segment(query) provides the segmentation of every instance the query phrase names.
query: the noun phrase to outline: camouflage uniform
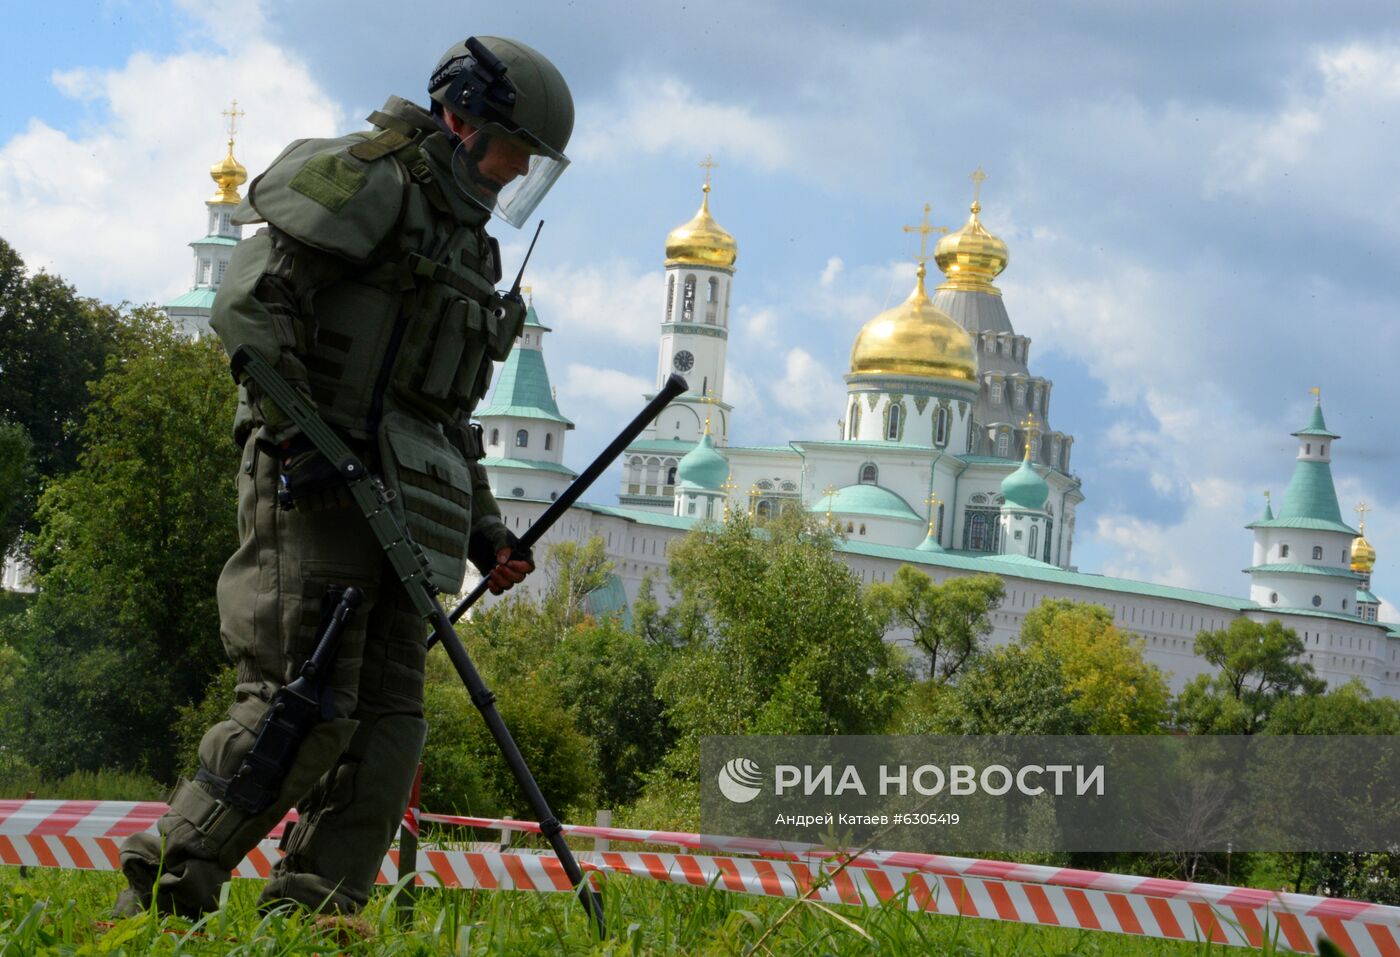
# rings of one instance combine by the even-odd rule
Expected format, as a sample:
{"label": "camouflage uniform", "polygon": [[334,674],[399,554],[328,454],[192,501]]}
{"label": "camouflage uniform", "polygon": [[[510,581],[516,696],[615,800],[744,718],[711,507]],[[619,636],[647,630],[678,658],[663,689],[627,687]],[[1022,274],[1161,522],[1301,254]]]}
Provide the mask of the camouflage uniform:
{"label": "camouflage uniform", "polygon": [[[301,497],[292,511],[277,507],[281,472],[312,456],[293,442],[295,429],[245,385],[234,431],[244,450],[239,482],[239,546],[218,581],[222,641],[237,670],[237,701],[200,742],[200,775],[180,784],[156,834],[135,835],[121,848],[122,867],[140,904],[188,914],[213,909],[230,870],[294,804],[301,817],[261,898],[353,911],[364,904],[404,809],[426,733],[422,710],[425,629],[348,494],[333,482]],[[479,463],[480,443],[465,421],[489,386],[491,361],[505,358],[524,320],[520,309],[494,292],[500,273],[498,249],[483,229],[489,214],[452,186],[453,141],[432,115],[408,101],[392,98],[369,118],[376,129],[342,138],[294,142],[252,186],[237,218],[268,225],[237,248],[215,303],[212,325],[229,351],[251,344],[297,386],[385,480],[400,516],[429,558],[434,584],[449,593],[459,590],[468,557],[486,571],[509,539]],[[336,717],[313,728],[269,809],[252,816],[219,799],[246,752],[273,693],[295,676],[314,645],[328,585],[358,585],[366,595],[340,645],[332,678]]]}

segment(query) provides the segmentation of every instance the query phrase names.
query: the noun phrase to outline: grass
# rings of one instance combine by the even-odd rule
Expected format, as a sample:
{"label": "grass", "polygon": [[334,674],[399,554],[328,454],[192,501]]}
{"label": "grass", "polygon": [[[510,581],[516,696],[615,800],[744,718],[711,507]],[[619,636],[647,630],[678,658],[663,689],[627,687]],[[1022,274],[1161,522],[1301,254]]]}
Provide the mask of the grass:
{"label": "grass", "polygon": [[[609,879],[604,890],[605,911],[613,938],[601,944],[592,940],[585,912],[570,895],[472,891],[423,891],[411,919],[401,927],[390,889],[381,889],[363,914],[370,935],[350,940],[301,913],[260,914],[254,906],[260,882],[239,880],[224,886],[224,906],[198,923],[145,916],[104,924],[122,880],[117,874],[0,867],[0,957],[59,954],[304,955],[596,955],[746,954],[793,903],[728,893],[717,889],[676,887],[632,879]],[[1091,955],[1095,957],[1178,957],[1246,951],[1206,944],[1185,944],[1108,934],[915,913],[895,901],[881,908],[803,906],[766,939],[763,952],[775,955],[933,954],[972,957]]]}

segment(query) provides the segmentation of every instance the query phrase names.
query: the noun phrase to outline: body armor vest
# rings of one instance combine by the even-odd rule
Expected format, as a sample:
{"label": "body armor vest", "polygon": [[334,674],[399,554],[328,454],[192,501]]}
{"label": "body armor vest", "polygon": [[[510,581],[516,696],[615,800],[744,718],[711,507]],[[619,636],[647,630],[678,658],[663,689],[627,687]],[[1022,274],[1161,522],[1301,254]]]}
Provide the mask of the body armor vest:
{"label": "body armor vest", "polygon": [[259,217],[335,264],[333,277],[304,294],[291,335],[321,417],[350,439],[374,443],[392,503],[429,559],[434,584],[451,592],[461,587],[471,526],[472,477],[466,460],[483,454],[465,426],[471,411],[489,390],[492,362],[506,358],[523,324],[524,310],[495,292],[500,270],[498,247],[483,229],[489,215],[457,192],[450,178],[450,147],[440,140],[424,143],[437,129],[423,111],[404,103],[408,116],[377,112],[369,117],[379,132],[295,143],[250,187],[248,201]]}

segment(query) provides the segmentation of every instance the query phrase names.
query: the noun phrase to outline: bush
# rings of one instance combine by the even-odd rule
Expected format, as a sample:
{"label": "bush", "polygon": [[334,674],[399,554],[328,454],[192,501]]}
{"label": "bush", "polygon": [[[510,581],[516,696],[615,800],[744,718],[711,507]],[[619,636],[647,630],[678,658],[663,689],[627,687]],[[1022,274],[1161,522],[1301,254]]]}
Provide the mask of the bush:
{"label": "bush", "polygon": [[159,801],[165,798],[167,791],[158,781],[141,774],[117,770],[77,771],[58,779],[47,779],[35,770],[16,766],[7,768],[0,763],[0,798],[23,798],[32,793],[35,799],[118,801]]}
{"label": "bush", "polygon": [[[424,756],[422,806],[430,811],[495,817],[529,813],[529,807],[487,727],[445,655],[429,655],[424,711],[429,727]],[[597,806],[598,780],[590,742],[574,728],[570,715],[553,687],[538,678],[526,678],[496,686],[498,710],[555,814],[577,818]]]}

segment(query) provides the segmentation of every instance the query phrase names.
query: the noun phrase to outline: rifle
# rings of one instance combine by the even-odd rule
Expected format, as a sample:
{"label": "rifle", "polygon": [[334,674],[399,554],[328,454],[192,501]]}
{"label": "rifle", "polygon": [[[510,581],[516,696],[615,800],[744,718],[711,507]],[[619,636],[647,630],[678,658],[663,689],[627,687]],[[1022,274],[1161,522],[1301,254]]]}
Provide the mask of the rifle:
{"label": "rifle", "polygon": [[[486,580],[449,616],[438,599],[438,592],[428,576],[426,557],[391,511],[383,482],[371,473],[301,395],[255,349],[244,344],[233,353],[231,365],[236,379],[245,374],[288,416],[345,481],[353,499],[365,517],[418,614],[432,627],[427,646],[441,642],[540,824],[540,828],[560,862],[601,937],[607,937],[601,897],[584,880],[580,867],[563,837],[562,826],[552,812],[494,703],[496,698],[484,682],[452,626],[486,588]],[[517,548],[528,548],[566,511],[609,464],[688,384],[679,376],[672,375],[644,409],[520,539]]]}

